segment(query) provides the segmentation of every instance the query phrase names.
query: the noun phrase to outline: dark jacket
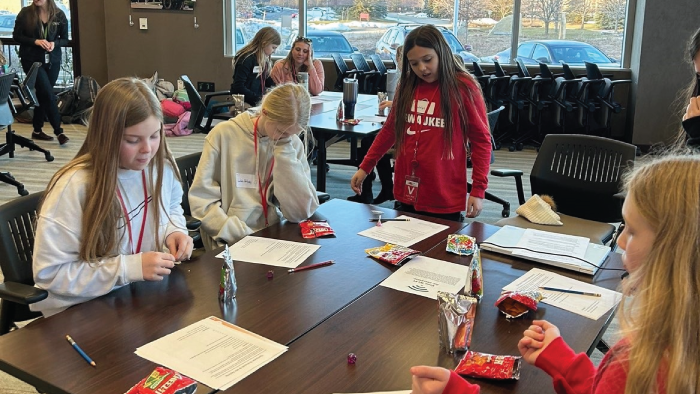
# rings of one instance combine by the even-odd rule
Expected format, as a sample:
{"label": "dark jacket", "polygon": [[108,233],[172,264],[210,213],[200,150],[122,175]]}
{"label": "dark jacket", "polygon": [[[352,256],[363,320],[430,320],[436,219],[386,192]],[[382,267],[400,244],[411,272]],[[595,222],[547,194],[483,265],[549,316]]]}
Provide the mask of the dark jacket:
{"label": "dark jacket", "polygon": [[[243,94],[245,97],[245,102],[252,106],[258,105],[262,98],[264,91],[261,81],[263,74],[253,72],[254,68],[259,66],[255,54],[249,54],[243,59],[237,61],[234,71],[233,80],[231,87],[231,94]],[[265,76],[264,86],[268,87],[275,86],[274,82],[270,76],[270,70],[268,70]]]}
{"label": "dark jacket", "polygon": [[700,116],[689,118],[682,122],[683,127],[685,130],[688,137],[687,142],[687,146],[696,149],[700,149]]}
{"label": "dark jacket", "polygon": [[[44,63],[45,57],[45,50],[35,44],[35,40],[43,38],[43,27],[40,23],[32,27],[27,26],[28,22],[33,11],[32,6],[22,8],[17,16],[13,33],[13,39],[20,44],[19,56],[23,62],[39,62]],[[52,64],[60,64],[61,60],[61,47],[65,47],[68,42],[68,21],[63,11],[58,10],[54,20],[48,28],[47,41],[54,42],[54,49],[50,54],[50,60]]]}

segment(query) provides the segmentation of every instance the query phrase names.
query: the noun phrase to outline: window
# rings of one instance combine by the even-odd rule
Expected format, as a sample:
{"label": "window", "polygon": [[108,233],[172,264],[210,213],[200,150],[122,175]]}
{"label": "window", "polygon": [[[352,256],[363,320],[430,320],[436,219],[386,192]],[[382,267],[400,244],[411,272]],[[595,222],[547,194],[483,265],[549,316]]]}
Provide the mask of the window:
{"label": "window", "polygon": [[[532,54],[532,58],[539,62],[546,63],[548,64],[551,63],[551,59],[549,53],[549,52],[545,46],[539,44],[535,46],[535,49]],[[520,55],[520,50],[518,50],[518,54]],[[523,46],[527,44],[524,44],[520,46]]]}
{"label": "window", "polygon": [[534,44],[535,43],[524,43],[519,46],[517,50],[517,56],[520,57],[530,57]]}

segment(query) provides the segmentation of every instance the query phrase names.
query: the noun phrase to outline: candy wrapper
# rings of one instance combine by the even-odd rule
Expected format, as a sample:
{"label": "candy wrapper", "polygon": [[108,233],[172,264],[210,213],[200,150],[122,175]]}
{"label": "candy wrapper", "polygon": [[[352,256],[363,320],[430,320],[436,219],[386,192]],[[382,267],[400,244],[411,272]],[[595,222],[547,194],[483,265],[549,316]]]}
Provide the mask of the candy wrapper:
{"label": "candy wrapper", "polygon": [[477,300],[472,297],[444,292],[438,292],[439,322],[438,331],[440,342],[440,346],[450,353],[467,350],[470,345],[474,324],[476,310]]}
{"label": "candy wrapper", "polygon": [[500,379],[519,379],[521,360],[521,356],[500,356],[483,353],[468,351],[455,369],[455,372],[459,374],[477,378]]}
{"label": "candy wrapper", "polygon": [[421,252],[409,248],[398,245],[395,245],[387,243],[386,245],[365,250],[366,253],[372,257],[384,262],[397,266],[401,264],[415,255]]}
{"label": "candy wrapper", "polygon": [[229,251],[228,245],[227,245],[223,254],[224,261],[221,272],[219,294],[219,299],[224,302],[232,301],[236,296],[237,286],[232,258]]}
{"label": "candy wrapper", "polygon": [[495,304],[501,312],[505,314],[507,318],[516,318],[522,316],[530,310],[537,311],[537,304],[544,296],[538,291],[508,291],[501,294]]}
{"label": "candy wrapper", "polygon": [[196,381],[177,372],[163,367],[157,367],[149,376],[143,379],[124,394],[194,394],[197,388],[197,383]]}
{"label": "candy wrapper", "polygon": [[464,293],[476,298],[480,301],[483,295],[483,275],[481,258],[480,254],[480,250],[476,244],[474,244],[474,253],[469,268],[469,272],[465,286]]}
{"label": "candy wrapper", "polygon": [[448,235],[446,250],[448,252],[460,255],[472,255],[477,248],[476,239],[467,235],[455,234]]}
{"label": "candy wrapper", "polygon": [[327,221],[318,221],[306,220],[299,223],[299,224],[303,238],[317,238],[327,236],[334,236],[335,234],[333,230],[330,226]]}

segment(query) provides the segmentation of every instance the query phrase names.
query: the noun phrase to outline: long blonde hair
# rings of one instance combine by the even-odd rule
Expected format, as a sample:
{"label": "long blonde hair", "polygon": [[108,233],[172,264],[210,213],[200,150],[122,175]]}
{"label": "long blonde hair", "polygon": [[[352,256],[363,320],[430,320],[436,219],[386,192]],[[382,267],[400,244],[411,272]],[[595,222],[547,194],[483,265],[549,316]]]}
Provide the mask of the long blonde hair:
{"label": "long blonde hair", "polygon": [[293,83],[287,83],[277,86],[264,96],[261,105],[261,110],[271,121],[286,125],[296,124],[301,130],[299,136],[304,142],[304,149],[307,154],[311,151],[312,137],[308,131],[311,108],[311,99],[309,93],[303,86]]}
{"label": "long blonde hair", "polygon": [[238,62],[246,59],[247,57],[252,55],[256,57],[257,62],[260,67],[260,75],[262,75],[265,79],[270,73],[272,66],[271,56],[267,56],[264,52],[264,50],[269,44],[277,45],[281,45],[281,37],[278,31],[269,26],[263,28],[258,31],[250,42],[240,49],[234,58],[233,65],[234,71]]}
{"label": "long blonde hair", "polygon": [[656,232],[655,242],[648,256],[630,276],[627,288],[633,289],[633,297],[623,300],[620,305],[621,330],[629,342],[629,363],[625,394],[656,393],[659,382],[663,382],[666,393],[700,393],[700,318],[697,314],[697,309],[700,304],[700,156],[670,155],[638,166],[626,179],[626,188],[643,218]]}
{"label": "long blonde hair", "polygon": [[[84,168],[90,173],[86,194],[82,219],[82,231],[79,255],[81,260],[93,262],[103,257],[115,252],[120,236],[117,229],[122,213],[116,194],[118,172],[120,161],[120,151],[124,130],[140,123],[153,116],[162,122],[161,105],[152,90],[141,80],[134,78],[120,78],[109,83],[99,90],[91,114],[86,139],[75,157],[53,176],[47,189],[48,195],[62,176],[75,169]],[[166,143],[162,127],[160,133],[161,142],[146,171],[151,182],[151,192],[156,207],[163,207],[161,188],[165,163],[171,166],[178,180],[179,172]],[[156,229],[156,244],[161,244],[160,235],[158,231],[160,220],[160,209],[153,209],[153,222]]]}

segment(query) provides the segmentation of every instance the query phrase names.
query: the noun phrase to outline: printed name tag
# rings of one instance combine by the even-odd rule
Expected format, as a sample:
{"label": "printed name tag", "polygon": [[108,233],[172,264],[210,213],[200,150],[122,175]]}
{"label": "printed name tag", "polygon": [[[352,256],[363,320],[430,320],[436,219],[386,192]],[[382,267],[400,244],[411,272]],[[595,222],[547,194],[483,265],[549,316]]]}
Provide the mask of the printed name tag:
{"label": "printed name tag", "polygon": [[254,175],[250,174],[242,174],[236,173],[236,186],[240,188],[250,188],[254,189],[257,188],[257,181]]}
{"label": "printed name tag", "polygon": [[258,74],[260,73],[260,66],[255,66],[253,69],[253,73]]}
{"label": "printed name tag", "polygon": [[47,51],[47,53],[45,53],[45,63],[48,64],[50,63],[50,55]]}

